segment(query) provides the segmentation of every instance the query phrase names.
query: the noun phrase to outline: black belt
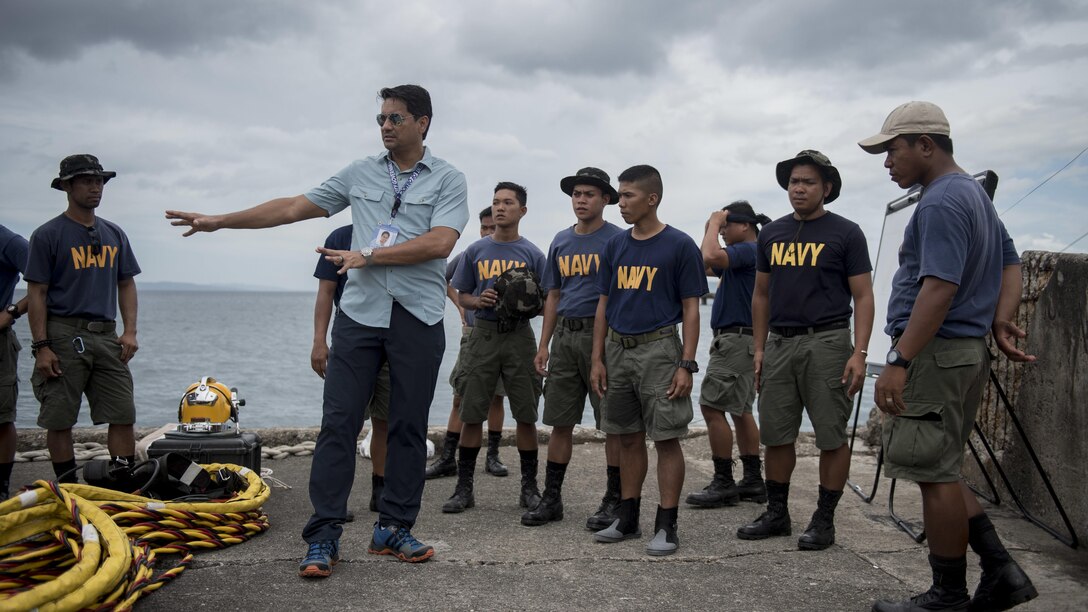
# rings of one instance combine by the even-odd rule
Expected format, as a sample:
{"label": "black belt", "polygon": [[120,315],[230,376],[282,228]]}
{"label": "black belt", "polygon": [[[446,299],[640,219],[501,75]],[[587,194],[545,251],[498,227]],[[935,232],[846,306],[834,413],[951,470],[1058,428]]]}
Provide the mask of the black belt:
{"label": "black belt", "polygon": [[753,328],[749,327],[733,326],[734,327],[716,328],[714,331],[714,337],[725,334],[738,334],[750,336],[754,336]]}
{"label": "black belt", "polygon": [[610,339],[621,343],[625,349],[630,349],[642,344],[666,338],[675,335],[677,331],[675,325],[671,326],[665,327],[646,333],[637,335],[623,335],[610,328],[608,331]]}
{"label": "black belt", "polygon": [[116,322],[111,320],[109,321],[93,321],[76,317],[68,317],[49,315],[48,322],[55,322],[74,327],[80,330],[85,330],[92,333],[101,333],[114,332],[116,329]]}
{"label": "black belt", "polygon": [[835,330],[844,329],[849,327],[849,320],[841,320],[818,326],[804,327],[782,327],[770,326],[771,332],[787,338],[803,335],[809,335],[822,332]]}
{"label": "black belt", "polygon": [[575,331],[592,330],[594,322],[594,317],[582,318],[575,318],[559,317],[559,324],[566,329],[573,332]]}
{"label": "black belt", "polygon": [[527,319],[519,319],[515,321],[493,321],[485,319],[477,318],[475,320],[474,327],[492,330],[502,333],[506,333],[528,326],[529,322]]}

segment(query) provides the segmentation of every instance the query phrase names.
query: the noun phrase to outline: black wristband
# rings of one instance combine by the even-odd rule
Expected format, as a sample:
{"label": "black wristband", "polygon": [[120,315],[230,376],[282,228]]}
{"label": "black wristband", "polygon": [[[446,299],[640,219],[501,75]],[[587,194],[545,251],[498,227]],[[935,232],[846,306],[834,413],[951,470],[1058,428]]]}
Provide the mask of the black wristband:
{"label": "black wristband", "polygon": [[50,347],[52,344],[52,339],[45,339],[32,342],[31,347],[32,350],[36,350],[40,348],[46,347]]}

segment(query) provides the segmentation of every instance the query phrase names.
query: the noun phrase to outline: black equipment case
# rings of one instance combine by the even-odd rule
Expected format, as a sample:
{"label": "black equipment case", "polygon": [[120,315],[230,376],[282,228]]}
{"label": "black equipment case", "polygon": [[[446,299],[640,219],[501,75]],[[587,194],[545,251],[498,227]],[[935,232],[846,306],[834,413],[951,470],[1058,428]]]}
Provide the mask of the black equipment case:
{"label": "black equipment case", "polygon": [[199,464],[226,463],[244,466],[258,473],[261,469],[261,437],[253,432],[232,432],[209,433],[166,432],[165,437],[151,443],[148,448],[148,454],[150,458],[158,457],[170,452],[179,453]]}

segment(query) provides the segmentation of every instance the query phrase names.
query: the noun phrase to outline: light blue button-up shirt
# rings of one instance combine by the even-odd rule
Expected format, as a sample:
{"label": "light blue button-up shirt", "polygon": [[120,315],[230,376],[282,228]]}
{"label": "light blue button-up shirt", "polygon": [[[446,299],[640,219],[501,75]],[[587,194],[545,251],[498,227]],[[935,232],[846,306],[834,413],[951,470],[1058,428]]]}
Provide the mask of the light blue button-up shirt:
{"label": "light blue button-up shirt", "polygon": [[[340,304],[341,310],[355,321],[366,326],[388,328],[394,300],[426,325],[436,324],[443,319],[446,298],[445,259],[435,259],[412,265],[398,266],[370,265],[348,271],[348,278]],[[395,245],[417,237],[437,227],[449,227],[461,234],[468,221],[467,184],[463,173],[444,160],[432,156],[426,147],[424,155],[415,168],[405,171],[398,170],[398,187],[403,188],[414,170],[419,167],[420,173],[401,197],[402,203],[393,224],[399,228]],[[394,198],[387,166],[388,152],[355,161],[305,195],[308,200],[333,215],[351,206],[352,218],[352,250],[370,243],[378,224],[389,224]]]}

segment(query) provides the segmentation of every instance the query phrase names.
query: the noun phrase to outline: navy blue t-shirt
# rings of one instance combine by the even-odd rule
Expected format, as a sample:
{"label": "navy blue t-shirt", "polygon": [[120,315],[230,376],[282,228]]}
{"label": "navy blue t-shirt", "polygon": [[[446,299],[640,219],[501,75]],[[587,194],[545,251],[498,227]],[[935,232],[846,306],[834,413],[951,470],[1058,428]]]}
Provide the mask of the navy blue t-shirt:
{"label": "navy blue t-shirt", "polygon": [[633,239],[631,229],[616,235],[606,244],[597,279],[598,294],[608,296],[606,311],[608,326],[620,334],[637,335],[682,322],[683,316],[683,299],[703,296],[709,291],[700,249],[689,235],[668,225],[664,230],[646,240]]}
{"label": "navy blue t-shirt", "polygon": [[[543,275],[545,264],[545,256],[541,250],[523,236],[512,242],[496,242],[492,236],[487,236],[469,246],[464,252],[451,283],[455,289],[478,296],[485,290],[492,287],[499,276],[506,270],[512,268],[527,267],[539,276]],[[475,318],[493,321],[498,320],[494,308],[476,309]]]}
{"label": "navy blue t-shirt", "polygon": [[[337,285],[334,297],[334,305],[339,308],[340,301],[348,276],[338,274],[339,267],[326,260],[324,255],[319,255],[313,276],[320,280],[336,281]],[[331,232],[324,243],[324,248],[336,250],[352,250],[352,225],[345,225]]]}
{"label": "navy blue t-shirt", "polygon": [[[463,257],[464,253],[463,251],[450,259],[447,266],[445,278],[446,278],[447,284],[451,283],[452,279],[461,260]],[[472,310],[466,310],[464,313],[465,326],[470,327],[474,327],[475,316]]]}
{"label": "navy blue t-shirt", "polygon": [[558,315],[569,318],[586,318],[594,316],[600,295],[597,288],[596,277],[600,267],[600,257],[609,238],[623,232],[620,228],[606,221],[603,226],[591,233],[583,235],[576,233],[573,226],[560,231],[553,240],[548,252],[547,265],[541,282],[545,292],[555,289],[561,290],[557,311]]}
{"label": "navy blue t-shirt", "polygon": [[37,228],[31,236],[28,262],[24,277],[28,282],[47,284],[47,310],[52,315],[85,318],[91,320],[114,320],[117,315],[118,282],[133,277],[141,272],[126,235],[117,225],[98,217],[93,227],[98,236],[100,244],[95,255],[93,235],[90,229],[62,214]]}
{"label": "navy blue t-shirt", "polygon": [[29,245],[27,240],[4,226],[0,224],[0,308],[5,308],[13,302],[14,290],[22,273],[26,268],[29,250]]}
{"label": "navy blue t-shirt", "polygon": [[754,240],[727,246],[725,250],[729,258],[729,268],[723,269],[713,268],[713,272],[720,280],[715,296],[712,308],[711,324],[712,330],[728,327],[752,327],[751,306],[756,268],[757,244]]}
{"label": "navy blue t-shirt", "polygon": [[884,331],[892,337],[901,334],[905,329],[924,277],[931,276],[956,284],[958,288],[948,312],[937,333],[941,338],[983,337],[991,327],[1000,289],[1003,267],[1021,262],[1014,245],[984,189],[969,175],[957,173],[939,177],[926,187],[907,225],[899,255],[899,267],[894,275],[888,309],[888,323]]}
{"label": "navy blue t-shirt", "polygon": [[849,318],[852,313],[849,277],[872,272],[865,235],[857,224],[831,211],[819,217],[802,223],[789,214],[762,228],[758,239],[757,268],[759,272],[770,273],[769,301],[770,325],[803,327],[824,325]]}

